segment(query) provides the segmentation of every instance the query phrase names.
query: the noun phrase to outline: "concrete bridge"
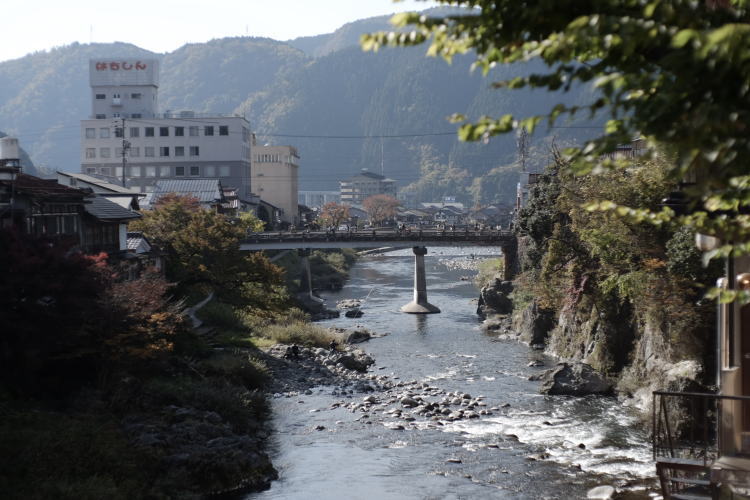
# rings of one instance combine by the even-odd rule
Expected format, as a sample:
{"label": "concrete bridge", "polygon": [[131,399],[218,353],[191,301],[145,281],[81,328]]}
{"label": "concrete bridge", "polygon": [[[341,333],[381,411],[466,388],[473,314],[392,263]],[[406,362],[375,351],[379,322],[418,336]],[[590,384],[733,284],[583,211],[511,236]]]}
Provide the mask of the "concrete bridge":
{"label": "concrete bridge", "polygon": [[439,313],[439,309],[427,301],[424,255],[428,252],[426,246],[453,247],[496,246],[501,248],[504,258],[504,270],[506,279],[511,279],[517,267],[517,252],[515,235],[511,231],[493,230],[409,230],[376,229],[364,231],[268,232],[251,234],[241,242],[241,250],[250,251],[298,249],[303,260],[308,290],[312,294],[311,280],[308,257],[310,249],[333,248],[412,248],[415,256],[414,295],[412,302],[400,308],[404,312],[416,314]]}

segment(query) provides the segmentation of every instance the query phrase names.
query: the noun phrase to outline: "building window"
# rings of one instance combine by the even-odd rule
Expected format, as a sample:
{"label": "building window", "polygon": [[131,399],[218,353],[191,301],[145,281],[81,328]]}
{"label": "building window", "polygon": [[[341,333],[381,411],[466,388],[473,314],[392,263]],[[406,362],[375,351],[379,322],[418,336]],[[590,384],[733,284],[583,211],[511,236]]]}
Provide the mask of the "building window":
{"label": "building window", "polygon": [[219,135],[224,136],[225,136],[229,135],[229,131],[228,126],[219,126]]}
{"label": "building window", "polygon": [[218,167],[219,176],[222,177],[228,177],[230,174],[230,167],[228,166],[222,166]]}
{"label": "building window", "polygon": [[96,168],[94,167],[87,167],[86,169],[86,173],[89,174],[96,174]]}
{"label": "building window", "polygon": [[199,147],[197,146],[190,146],[189,148],[189,152],[190,156],[199,156]]}
{"label": "building window", "polygon": [[115,130],[115,137],[120,138],[124,137],[123,136],[123,129],[120,127],[116,127]]}
{"label": "building window", "polygon": [[199,135],[199,127],[197,126],[190,126],[189,129],[189,136],[195,137]]}
{"label": "building window", "polygon": [[130,176],[133,177],[141,177],[142,173],[141,171],[141,167],[130,167]]}
{"label": "building window", "polygon": [[145,167],[145,176],[148,177],[155,177],[156,175],[156,167],[152,166],[149,166]]}
{"label": "building window", "polygon": [[176,146],[175,149],[175,155],[176,157],[180,157],[184,156],[184,147],[182,146]]}
{"label": "building window", "polygon": [[184,176],[185,174],[185,167],[183,166],[178,166],[176,167],[175,168],[175,176]]}
{"label": "building window", "polygon": [[128,155],[131,157],[140,157],[140,148],[138,147],[131,147],[128,152]]}
{"label": "building window", "polygon": [[119,112],[115,112],[117,113],[113,113],[113,118],[120,118],[121,116]]}
{"label": "building window", "polygon": [[96,114],[95,117],[97,119],[105,119],[106,117],[106,115],[104,114]]}
{"label": "building window", "polygon": [[190,166],[190,176],[200,176],[200,167],[198,166]]}
{"label": "building window", "polygon": [[121,158],[123,155],[123,148],[121,147],[116,147],[115,150],[115,156]]}
{"label": "building window", "polygon": [[131,93],[131,99],[141,99],[142,95],[141,93]]}
{"label": "building window", "polygon": [[154,147],[152,146],[146,146],[144,149],[144,156],[147,157],[154,157]]}
{"label": "building window", "polygon": [[216,171],[214,166],[204,166],[204,176],[207,177],[213,177],[216,175]]}
{"label": "building window", "polygon": [[87,159],[96,158],[96,148],[86,148],[86,157]]}
{"label": "building window", "polygon": [[129,132],[130,137],[132,138],[139,137],[139,133],[140,131],[139,127],[130,127]]}
{"label": "building window", "polygon": [[87,139],[91,139],[96,138],[96,129],[94,128],[86,128],[85,131],[85,136]]}
{"label": "building window", "polygon": [[110,158],[110,148],[100,148],[100,152],[99,150],[100,156],[102,158]]}
{"label": "building window", "polygon": [[104,94],[96,94],[96,99],[98,100],[102,100],[106,99],[106,95]]}
{"label": "building window", "polygon": [[169,147],[160,147],[160,156],[163,157],[168,157],[169,155]]}
{"label": "building window", "polygon": [[175,127],[175,136],[184,136],[184,127]]}
{"label": "building window", "polygon": [[141,113],[133,113],[132,115],[131,113],[131,118],[136,119],[140,119],[142,117]]}
{"label": "building window", "polygon": [[110,174],[110,168],[108,167],[102,167],[101,170],[101,175],[109,176]]}
{"label": "building window", "polygon": [[154,127],[145,127],[145,137],[154,137]]}
{"label": "building window", "polygon": [[170,167],[168,166],[163,166],[159,167],[159,176],[162,177],[169,177],[170,175]]}
{"label": "building window", "polygon": [[115,167],[114,170],[114,176],[120,178],[122,177],[122,173],[123,169],[122,167]]}
{"label": "building window", "polygon": [[110,136],[110,129],[108,128],[100,128],[100,138],[109,138]]}
{"label": "building window", "polygon": [[169,127],[160,127],[160,136],[163,137],[168,137],[169,135]]}
{"label": "building window", "polygon": [[214,134],[214,127],[212,126],[206,126],[204,129],[204,135],[207,136],[213,136]]}

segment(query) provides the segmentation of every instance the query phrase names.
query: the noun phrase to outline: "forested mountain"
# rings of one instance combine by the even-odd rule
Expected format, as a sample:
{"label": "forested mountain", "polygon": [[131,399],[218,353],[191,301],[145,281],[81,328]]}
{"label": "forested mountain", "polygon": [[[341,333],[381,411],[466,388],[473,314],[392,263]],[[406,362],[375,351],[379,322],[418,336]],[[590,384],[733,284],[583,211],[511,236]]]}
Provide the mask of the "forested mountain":
{"label": "forested mountain", "polygon": [[[495,69],[488,79],[470,70],[471,57],[457,57],[452,64],[424,56],[424,48],[382,50],[377,53],[364,53],[357,47],[359,33],[388,28],[386,16],[350,23],[331,34],[297,39],[286,43],[265,38],[235,37],[184,46],[168,54],[154,54],[129,44],[74,44],[0,63],[0,129],[18,137],[37,165],[69,171],[79,170],[80,146],[79,120],[89,116],[88,59],[104,57],[158,57],[161,61],[160,110],[194,110],[200,112],[241,113],[248,117],[260,143],[293,144],[301,154],[300,189],[337,189],[339,180],[367,168],[398,180],[400,188],[411,186],[424,201],[451,194],[466,202],[511,201],[517,180],[515,137],[494,138],[487,144],[461,144],[455,137],[456,126],[447,122],[446,117],[457,112],[476,118],[484,114],[518,114],[541,113],[557,102],[574,103],[582,98],[578,89],[563,95],[491,89],[490,81],[511,75],[507,68]],[[550,133],[541,129],[531,140],[540,151],[553,135],[561,142],[587,136],[592,130],[559,128]]]}

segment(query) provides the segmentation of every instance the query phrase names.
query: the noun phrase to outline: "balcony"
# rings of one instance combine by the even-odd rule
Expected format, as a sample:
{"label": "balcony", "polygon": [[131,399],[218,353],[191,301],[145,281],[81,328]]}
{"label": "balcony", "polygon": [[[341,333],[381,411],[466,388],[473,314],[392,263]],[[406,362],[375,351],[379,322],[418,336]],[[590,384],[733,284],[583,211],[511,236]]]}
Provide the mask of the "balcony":
{"label": "balcony", "polygon": [[[744,494],[737,489],[746,490],[750,479],[750,456],[744,446],[747,433],[743,431],[750,417],[750,396],[721,395],[708,393],[655,391],[653,395],[652,420],[652,435],[653,455],[664,499],[707,499],[724,498],[724,490]],[[726,450],[739,450],[730,454]]]}

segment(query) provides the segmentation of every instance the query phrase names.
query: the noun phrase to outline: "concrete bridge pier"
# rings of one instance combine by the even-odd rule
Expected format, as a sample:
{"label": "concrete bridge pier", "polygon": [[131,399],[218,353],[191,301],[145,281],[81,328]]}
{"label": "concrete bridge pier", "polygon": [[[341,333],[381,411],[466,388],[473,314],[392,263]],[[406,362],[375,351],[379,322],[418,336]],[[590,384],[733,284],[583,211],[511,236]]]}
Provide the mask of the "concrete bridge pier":
{"label": "concrete bridge pier", "polygon": [[427,252],[426,247],[413,247],[413,252],[415,256],[414,287],[413,301],[405,305],[401,309],[402,312],[414,314],[420,314],[439,313],[440,309],[427,301],[426,282],[424,260],[424,256]]}
{"label": "concrete bridge pier", "polygon": [[302,275],[300,281],[300,286],[301,292],[305,295],[309,295],[310,300],[320,303],[324,301],[313,294],[310,264],[309,261],[311,251],[308,247],[307,249],[298,249],[298,254],[301,259],[302,265]]}

